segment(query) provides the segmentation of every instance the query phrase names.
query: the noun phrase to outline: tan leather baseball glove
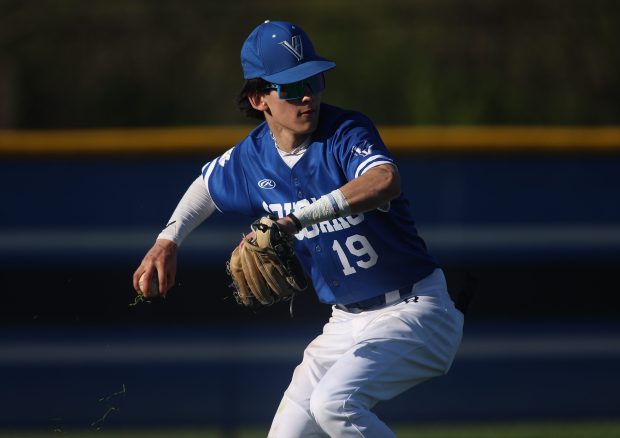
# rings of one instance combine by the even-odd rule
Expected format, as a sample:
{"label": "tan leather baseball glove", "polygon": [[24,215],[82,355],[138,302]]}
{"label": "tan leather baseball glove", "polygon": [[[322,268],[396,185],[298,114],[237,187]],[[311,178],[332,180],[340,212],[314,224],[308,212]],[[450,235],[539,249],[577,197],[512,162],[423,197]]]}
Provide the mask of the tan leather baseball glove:
{"label": "tan leather baseball glove", "polygon": [[294,294],[307,288],[308,281],[300,262],[295,253],[293,246],[293,237],[281,229],[273,217],[265,216],[253,223],[250,228],[253,232],[249,236],[245,236],[239,246],[234,249],[227,264],[227,271],[232,279],[233,294],[237,302],[243,306],[252,307],[260,305],[270,305],[283,300],[291,299]]}

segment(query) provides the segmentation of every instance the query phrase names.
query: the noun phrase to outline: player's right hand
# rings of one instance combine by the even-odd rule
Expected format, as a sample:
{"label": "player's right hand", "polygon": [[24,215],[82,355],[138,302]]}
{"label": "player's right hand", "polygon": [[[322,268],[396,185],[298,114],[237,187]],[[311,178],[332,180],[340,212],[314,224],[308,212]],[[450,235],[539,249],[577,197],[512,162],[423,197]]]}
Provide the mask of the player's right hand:
{"label": "player's right hand", "polygon": [[177,263],[177,246],[173,241],[162,239],[158,239],[151,249],[147,253],[133,275],[133,286],[137,293],[144,295],[145,298],[151,298],[156,296],[157,291],[142,291],[140,287],[140,278],[144,273],[143,284],[147,285],[151,284],[151,277],[156,275],[158,280],[158,288],[160,296],[165,297],[168,291],[174,284],[176,275]]}

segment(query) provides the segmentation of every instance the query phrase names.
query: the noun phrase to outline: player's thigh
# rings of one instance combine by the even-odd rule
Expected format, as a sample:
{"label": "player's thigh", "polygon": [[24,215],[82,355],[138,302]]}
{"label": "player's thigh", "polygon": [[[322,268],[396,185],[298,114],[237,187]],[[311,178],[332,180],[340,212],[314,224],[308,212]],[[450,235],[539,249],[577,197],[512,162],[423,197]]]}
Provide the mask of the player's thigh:
{"label": "player's thigh", "polygon": [[400,340],[377,340],[363,342],[343,356],[333,365],[316,386],[312,395],[314,405],[335,401],[342,401],[363,408],[372,408],[378,401],[390,399],[412,387],[435,376],[442,374],[441,368],[432,357],[427,357],[423,346],[407,343]]}
{"label": "player's thigh", "polygon": [[457,314],[448,312],[432,303],[414,302],[397,305],[377,315],[358,336],[359,342],[337,360],[325,374],[316,387],[313,396],[316,399],[348,400],[371,408],[377,401],[390,399],[410,388],[433,377],[445,374],[450,366],[460,342],[462,330],[462,318]]}
{"label": "player's thigh", "polygon": [[354,345],[354,340],[352,334],[351,323],[345,314],[340,317],[332,317],[328,323],[324,326],[322,334],[315,338],[305,349],[302,362],[296,367],[290,384],[286,392],[287,396],[301,405],[308,407],[310,396],[323,377],[336,361]]}

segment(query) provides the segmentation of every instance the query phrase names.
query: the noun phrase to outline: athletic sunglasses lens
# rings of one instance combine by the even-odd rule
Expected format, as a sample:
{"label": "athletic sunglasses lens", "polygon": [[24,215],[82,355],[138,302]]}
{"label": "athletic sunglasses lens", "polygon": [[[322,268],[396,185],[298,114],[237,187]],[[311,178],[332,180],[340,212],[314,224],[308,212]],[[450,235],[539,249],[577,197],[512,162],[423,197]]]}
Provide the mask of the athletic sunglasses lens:
{"label": "athletic sunglasses lens", "polygon": [[310,90],[311,88],[313,94],[316,94],[322,92],[325,88],[325,80],[324,75],[325,74],[321,73],[306,79],[306,83],[310,86]]}
{"label": "athletic sunglasses lens", "polygon": [[286,100],[292,100],[301,99],[306,93],[306,85],[310,88],[312,94],[317,94],[325,89],[325,81],[323,73],[319,73],[304,80],[288,84],[270,84],[266,89],[273,89],[277,90],[279,99]]}

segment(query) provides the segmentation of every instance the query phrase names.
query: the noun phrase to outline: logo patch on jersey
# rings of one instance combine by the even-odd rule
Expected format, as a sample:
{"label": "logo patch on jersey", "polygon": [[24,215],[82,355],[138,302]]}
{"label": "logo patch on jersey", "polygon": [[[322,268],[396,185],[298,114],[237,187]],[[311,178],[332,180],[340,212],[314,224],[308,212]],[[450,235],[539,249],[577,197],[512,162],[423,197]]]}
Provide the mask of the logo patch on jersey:
{"label": "logo patch on jersey", "polygon": [[285,48],[299,61],[303,60],[303,46],[301,38],[298,34],[292,37],[291,42],[285,40],[279,43],[281,45]]}
{"label": "logo patch on jersey", "polygon": [[276,182],[270,179],[263,179],[259,181],[258,182],[258,186],[262,189],[272,189],[276,187]]}
{"label": "logo patch on jersey", "polygon": [[355,155],[362,156],[364,157],[369,155],[372,153],[372,149],[374,145],[370,143],[366,140],[362,141],[359,145],[353,147],[352,152]]}

